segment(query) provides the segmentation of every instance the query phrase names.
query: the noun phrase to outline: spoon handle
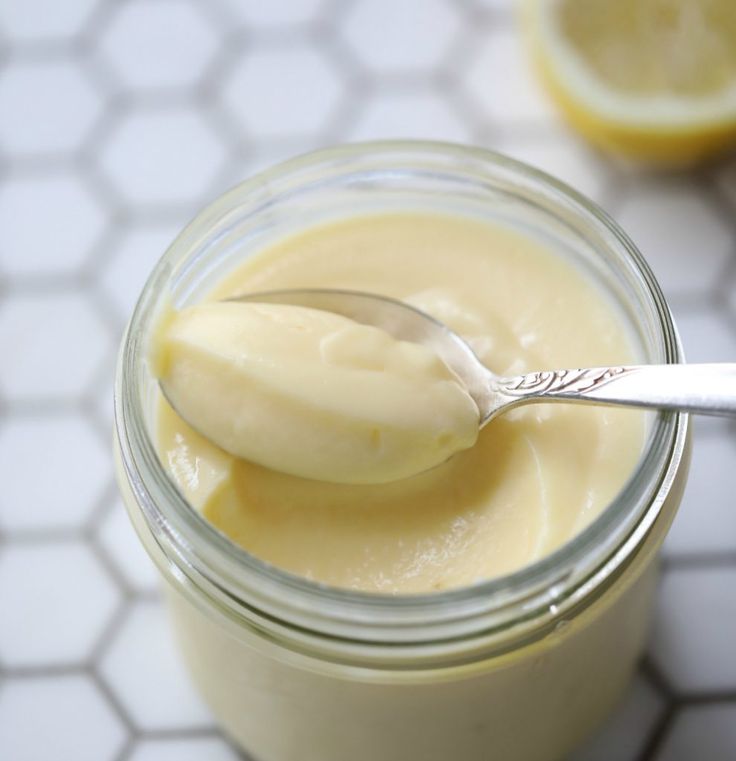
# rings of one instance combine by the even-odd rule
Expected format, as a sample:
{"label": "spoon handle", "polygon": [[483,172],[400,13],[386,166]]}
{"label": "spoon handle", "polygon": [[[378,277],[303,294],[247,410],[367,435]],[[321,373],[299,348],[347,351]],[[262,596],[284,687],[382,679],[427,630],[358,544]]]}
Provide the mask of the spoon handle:
{"label": "spoon handle", "polygon": [[684,364],[627,366],[541,371],[511,378],[499,378],[497,390],[503,398],[502,404],[521,404],[534,401],[559,401],[655,408],[713,415],[736,415],[736,363],[718,363],[714,364]]}

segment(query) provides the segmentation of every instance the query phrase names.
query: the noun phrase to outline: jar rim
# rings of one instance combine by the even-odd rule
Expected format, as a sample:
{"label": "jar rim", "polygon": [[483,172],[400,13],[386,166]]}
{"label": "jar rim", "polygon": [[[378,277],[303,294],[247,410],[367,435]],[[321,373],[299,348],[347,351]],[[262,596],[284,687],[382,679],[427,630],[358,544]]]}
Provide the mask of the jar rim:
{"label": "jar rim", "polygon": [[229,616],[275,630],[297,630],[312,636],[364,643],[409,644],[458,641],[481,632],[515,631],[520,622],[547,620],[576,607],[631,557],[650,530],[664,503],[683,453],[688,423],[686,414],[658,412],[646,447],[628,484],[587,527],[552,553],[511,573],[469,586],[430,593],[393,595],[326,586],[272,566],[229,540],[188,504],[161,463],[147,425],[138,382],[145,371],[145,326],[151,322],[157,301],[174,272],[197,246],[202,246],[243,204],[267,204],[305,180],[315,180],[326,167],[348,169],[352,162],[380,158],[387,166],[400,161],[453,161],[490,176],[494,171],[536,187],[611,237],[636,274],[661,330],[662,362],[682,362],[682,352],[672,316],[652,271],[632,241],[602,209],[567,185],[541,171],[487,149],[448,143],[421,141],[375,141],[320,150],[286,161],[239,184],[201,211],[170,246],[147,280],[122,341],[115,386],[115,427],[124,473],[154,539],[168,560],[173,577],[201,590]]}

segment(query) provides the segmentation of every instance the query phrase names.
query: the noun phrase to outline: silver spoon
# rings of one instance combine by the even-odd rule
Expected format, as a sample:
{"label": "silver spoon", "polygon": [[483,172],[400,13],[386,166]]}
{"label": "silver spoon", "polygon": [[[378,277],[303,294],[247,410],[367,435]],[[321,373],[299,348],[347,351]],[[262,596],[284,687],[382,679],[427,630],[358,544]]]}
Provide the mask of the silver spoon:
{"label": "silver spoon", "polygon": [[651,408],[716,415],[736,415],[736,363],[651,365],[543,370],[513,377],[499,377],[484,366],[466,342],[446,325],[410,305],[388,297],[356,291],[328,289],[291,289],[248,294],[231,299],[235,301],[250,301],[297,305],[337,313],[360,323],[377,326],[396,338],[423,344],[432,349],[460,378],[479,408],[481,427],[498,415],[522,404],[555,401]]}

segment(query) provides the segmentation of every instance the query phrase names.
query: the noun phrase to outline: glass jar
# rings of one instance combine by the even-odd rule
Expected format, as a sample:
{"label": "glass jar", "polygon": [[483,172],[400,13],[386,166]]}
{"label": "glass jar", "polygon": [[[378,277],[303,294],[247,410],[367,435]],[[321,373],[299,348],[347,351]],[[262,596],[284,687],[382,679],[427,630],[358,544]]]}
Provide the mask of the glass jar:
{"label": "glass jar", "polygon": [[635,473],[613,503],[586,529],[554,553],[510,575],[465,588],[417,596],[388,596],[327,587],[273,568],[229,541],[186,503],[159,462],[153,437],[157,386],[147,363],[147,346],[161,308],[195,302],[240,261],[276,239],[326,219],[386,209],[436,209],[481,215],[529,232],[584,269],[612,299],[634,335],[644,362],[673,363],[683,360],[671,314],[647,264],[625,234],[603,212],[574,191],[538,171],[486,150],[437,143],[388,142],[339,147],[290,161],[241,184],[204,210],[178,237],[149,277],[123,340],[116,379],[116,450],[119,483],[134,526],[165,581],[173,628],[194,681],[225,730],[260,761],[445,761],[450,758],[460,761],[549,761],[562,757],[599,723],[621,694],[643,648],[656,576],[656,554],[680,501],[687,470],[687,416],[652,412],[648,439]]}

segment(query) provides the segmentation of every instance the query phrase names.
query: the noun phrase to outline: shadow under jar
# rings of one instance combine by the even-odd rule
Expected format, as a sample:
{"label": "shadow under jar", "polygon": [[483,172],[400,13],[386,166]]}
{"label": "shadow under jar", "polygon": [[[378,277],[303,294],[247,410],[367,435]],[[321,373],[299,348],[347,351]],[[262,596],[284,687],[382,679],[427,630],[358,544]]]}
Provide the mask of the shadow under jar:
{"label": "shadow under jar", "polygon": [[230,542],[185,501],[160,463],[155,441],[157,386],[146,357],[158,317],[167,306],[196,303],[239,263],[271,242],[325,220],[389,209],[431,209],[478,215],[531,234],[587,272],[610,297],[629,324],[644,362],[675,363],[683,359],[670,312],[646,263],[622,231],[594,205],[552,178],[504,157],[478,149],[436,143],[392,142],[339,147],[287,162],[238,186],[203,211],[178,237],[149,277],[122,343],[115,390],[117,472],[125,503],[141,540],[165,580],[171,622],[186,663],[199,690],[226,731],[259,761],[447,761],[550,761],[561,758],[601,721],[622,693],[644,645],[656,578],[656,555],[680,501],[687,470],[688,417],[672,413],[652,415],[642,456],[625,489],[587,528],[550,555],[511,574],[466,587],[431,594],[390,596],[323,586],[272,567]]}

